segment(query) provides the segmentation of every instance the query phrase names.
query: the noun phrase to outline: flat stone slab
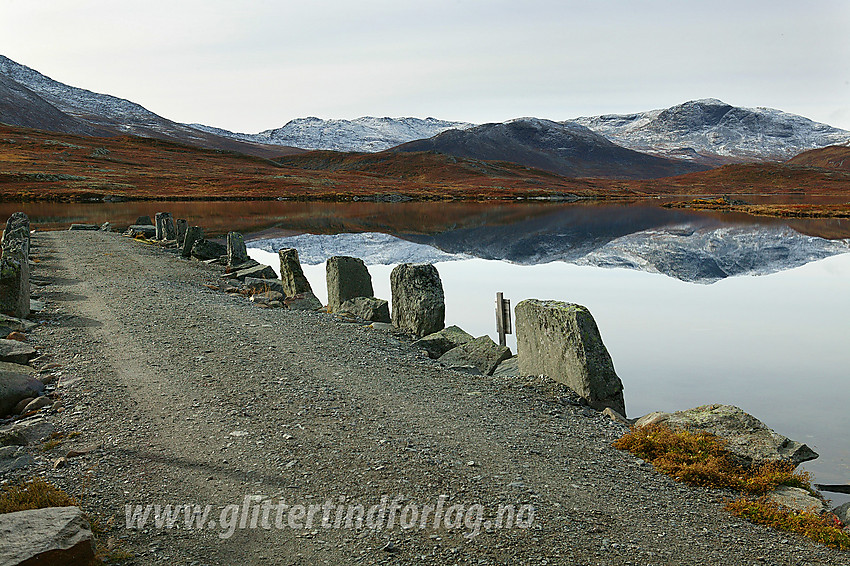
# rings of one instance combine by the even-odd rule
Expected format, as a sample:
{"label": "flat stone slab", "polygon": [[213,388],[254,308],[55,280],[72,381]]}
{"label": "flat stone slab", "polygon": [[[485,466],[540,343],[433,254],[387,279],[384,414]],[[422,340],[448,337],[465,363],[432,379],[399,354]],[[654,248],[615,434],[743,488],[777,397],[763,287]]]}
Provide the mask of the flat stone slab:
{"label": "flat stone slab", "polygon": [[453,325],[423,337],[412,344],[413,347],[423,349],[428,353],[429,357],[436,359],[450,350],[468,342],[472,341],[474,337],[457,326]]}
{"label": "flat stone slab", "polygon": [[37,351],[33,347],[26,343],[14,340],[0,339],[0,361],[18,364],[25,364],[37,355]]}
{"label": "flat stone slab", "polygon": [[510,358],[512,354],[509,348],[497,345],[490,337],[485,335],[477,338],[450,350],[440,357],[439,361],[446,366],[453,367],[472,366],[485,375],[491,375],[501,362]]}
{"label": "flat stone slab", "polygon": [[90,527],[80,507],[52,507],[39,509],[0,514],[0,564],[50,564],[66,566],[86,566],[94,559],[92,543],[93,537]]}
{"label": "flat stone slab", "polygon": [[95,231],[100,230],[100,226],[93,224],[82,224],[76,223],[70,225],[69,230]]}

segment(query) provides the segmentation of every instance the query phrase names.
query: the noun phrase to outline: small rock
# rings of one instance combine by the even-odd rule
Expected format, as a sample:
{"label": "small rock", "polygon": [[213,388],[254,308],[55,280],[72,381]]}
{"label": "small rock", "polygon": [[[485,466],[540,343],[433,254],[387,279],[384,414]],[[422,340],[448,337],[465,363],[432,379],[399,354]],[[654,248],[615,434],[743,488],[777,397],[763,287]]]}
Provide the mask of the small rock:
{"label": "small rock", "polygon": [[602,412],[603,415],[608,416],[612,420],[619,423],[627,426],[631,424],[626,417],[610,407],[606,407]]}
{"label": "small rock", "polygon": [[37,355],[37,351],[31,346],[16,340],[0,339],[0,361],[8,362],[22,365],[26,364]]}
{"label": "small rock", "polygon": [[317,310],[322,308],[322,304],[315,296],[312,291],[308,291],[285,298],[283,302],[290,310]]}
{"label": "small rock", "polygon": [[68,461],[66,457],[59,457],[54,461],[53,466],[54,469],[60,469],[65,467]]}
{"label": "small rock", "polygon": [[15,340],[21,342],[25,342],[26,340],[26,335],[20,332],[15,331],[10,333],[6,336],[7,341],[8,340]]}
{"label": "small rock", "polygon": [[769,499],[787,508],[797,511],[810,511],[819,512],[825,510],[825,505],[824,501],[812,495],[804,489],[781,485],[767,495]]}
{"label": "small rock", "polygon": [[519,376],[518,360],[517,356],[513,356],[500,363],[494,371],[492,376],[501,378],[510,377],[515,377]]}
{"label": "small rock", "polygon": [[53,401],[49,397],[45,396],[42,396],[35,399],[28,404],[23,410],[20,414],[25,414],[33,411],[37,411],[45,407],[52,405]]}
{"label": "small rock", "polygon": [[18,403],[15,406],[12,411],[12,414],[19,415],[23,413],[28,405],[36,399],[33,397],[28,397],[23,399]]}

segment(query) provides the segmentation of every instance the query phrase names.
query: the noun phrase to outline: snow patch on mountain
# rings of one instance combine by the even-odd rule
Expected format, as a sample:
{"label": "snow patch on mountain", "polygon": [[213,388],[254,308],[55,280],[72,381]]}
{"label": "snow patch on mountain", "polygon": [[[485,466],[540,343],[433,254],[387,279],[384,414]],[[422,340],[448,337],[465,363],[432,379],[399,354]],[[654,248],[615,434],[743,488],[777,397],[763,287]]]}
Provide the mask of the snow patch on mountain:
{"label": "snow patch on mountain", "polygon": [[775,109],[761,107],[751,108],[735,107],[716,99],[702,99],[688,102],[669,108],[631,114],[580,117],[573,120],[595,131],[616,143],[637,151],[662,153],[669,156],[690,159],[693,152],[742,160],[786,160],[803,151],[831,145],[850,143],[850,132]]}
{"label": "snow patch on mountain", "polygon": [[266,130],[256,134],[242,134],[198,124],[190,124],[193,128],[243,141],[276,145],[293,146],[310,150],[323,150],[365,152],[375,152],[382,151],[409,141],[428,138],[450,129],[466,129],[472,127],[471,123],[440,120],[431,117],[424,119],[410,117],[394,118],[363,117],[352,120],[326,120],[314,117],[293,119],[280,128]]}

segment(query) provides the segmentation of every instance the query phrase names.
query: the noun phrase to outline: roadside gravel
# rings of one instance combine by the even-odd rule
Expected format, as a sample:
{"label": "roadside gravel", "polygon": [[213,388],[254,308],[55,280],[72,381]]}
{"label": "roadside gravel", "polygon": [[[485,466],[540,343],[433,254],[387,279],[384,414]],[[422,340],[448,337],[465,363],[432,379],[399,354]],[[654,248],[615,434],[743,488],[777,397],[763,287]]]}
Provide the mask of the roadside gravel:
{"label": "roadside gravel", "polygon": [[[652,471],[651,466],[609,445],[625,428],[576,402],[566,389],[542,379],[476,377],[444,369],[411,347],[406,338],[338,320],[329,314],[260,308],[243,298],[205,288],[220,281],[221,268],[181,259],[170,251],[102,232],[44,232],[33,235],[34,275],[50,280],[39,292],[48,305],[29,339],[44,351],[38,366],[56,362],[63,410],[48,417],[60,431],[80,434],[47,451],[33,451],[38,463],[19,474],[41,473],[82,499],[83,507],[105,526],[100,541],[133,552],[132,564],[724,564],[848,564],[848,555],[791,535],[749,524],[726,513],[721,505],[729,493],[688,488]],[[318,520],[312,529],[237,529],[230,538],[221,538],[222,529],[127,529],[124,504],[211,504],[215,519],[224,505],[241,504],[247,495],[295,504],[334,502],[377,504],[383,495],[404,497],[402,504],[434,505],[442,494],[449,504],[481,504],[491,521],[499,504],[533,505],[535,513],[530,528],[490,529],[468,539],[469,528],[323,528]],[[76,448],[86,453],[53,470],[55,459]]]}

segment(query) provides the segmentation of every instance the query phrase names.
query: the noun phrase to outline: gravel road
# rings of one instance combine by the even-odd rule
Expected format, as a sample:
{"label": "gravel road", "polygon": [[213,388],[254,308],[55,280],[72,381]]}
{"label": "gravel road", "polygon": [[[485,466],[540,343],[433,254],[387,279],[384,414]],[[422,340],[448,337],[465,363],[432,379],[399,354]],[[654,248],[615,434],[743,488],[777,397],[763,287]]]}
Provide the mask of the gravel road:
{"label": "gravel road", "polygon": [[[848,556],[793,535],[775,532],[732,517],[721,506],[728,493],[688,488],[654,472],[648,464],[609,446],[624,428],[575,402],[567,390],[543,379],[483,378],[447,370],[409,346],[410,340],[319,313],[266,309],[203,285],[220,281],[221,268],[181,259],[172,252],[106,232],[36,232],[33,242],[34,276],[50,280],[39,292],[48,305],[29,339],[45,351],[37,364],[57,363],[64,410],[49,417],[60,431],[79,434],[41,455],[34,469],[82,499],[82,506],[106,528],[99,540],[134,553],[131,564],[703,564],[848,564]],[[211,504],[205,528],[126,527],[125,504]],[[387,510],[381,529],[338,522],[332,509],[324,527],[318,510],[309,529],[299,506],[379,504],[383,495],[400,502],[390,529]],[[442,495],[445,509],[459,504],[439,528],[411,520],[428,505],[435,506]],[[221,516],[227,505],[242,505],[249,496],[247,526],[256,511],[258,528],[227,529],[233,515]],[[494,528],[500,504],[523,510],[519,527]],[[53,461],[70,449],[86,452],[54,470]],[[278,528],[275,515],[280,500],[289,505]]]}

